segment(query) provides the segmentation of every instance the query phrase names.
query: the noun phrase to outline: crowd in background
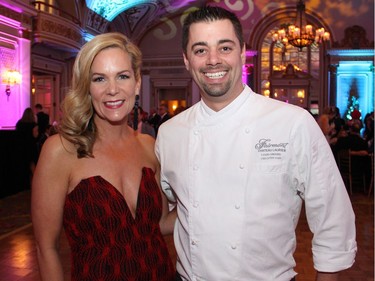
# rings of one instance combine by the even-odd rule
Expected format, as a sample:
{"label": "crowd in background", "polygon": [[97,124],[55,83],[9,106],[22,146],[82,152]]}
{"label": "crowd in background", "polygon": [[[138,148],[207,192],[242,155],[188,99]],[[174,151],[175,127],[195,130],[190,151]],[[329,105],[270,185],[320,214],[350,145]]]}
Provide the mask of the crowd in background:
{"label": "crowd in background", "polygon": [[[330,145],[335,156],[343,149],[350,149],[354,155],[364,156],[369,155],[374,153],[374,112],[368,113],[362,118],[360,111],[354,110],[351,114],[351,120],[346,120],[342,118],[338,107],[330,106],[323,109],[322,114],[315,117],[322,131]],[[57,132],[57,124],[50,124],[49,115],[44,112],[41,105],[37,104],[34,111],[31,107],[26,108],[21,118],[16,125],[16,130],[21,141],[19,146],[25,156],[27,168],[30,172],[30,177],[32,177],[42,146],[46,139]],[[156,138],[159,126],[166,121],[187,108],[179,107],[171,114],[168,109],[168,107],[165,103],[161,103],[157,109],[153,108],[147,113],[142,107],[138,107],[137,125],[136,128],[139,133],[147,134]],[[129,120],[129,125],[134,128],[134,113]]]}
{"label": "crowd in background", "polygon": [[[44,112],[42,104],[37,103],[33,108],[29,107],[25,109],[22,116],[16,124],[16,132],[20,141],[18,147],[25,159],[25,170],[27,170],[31,179],[43,145],[48,137],[57,133],[58,129],[58,124],[55,122],[51,123],[49,115]],[[159,127],[164,122],[185,109],[184,107],[179,107],[171,114],[168,109],[168,107],[165,103],[161,103],[157,109],[151,109],[149,113],[144,111],[142,107],[138,106],[137,129],[138,133],[148,134],[155,138]],[[129,118],[129,125],[134,128],[134,118]],[[133,113],[131,117],[135,117]]]}
{"label": "crowd in background", "polygon": [[364,118],[358,109],[353,110],[350,115],[350,119],[343,119],[338,108],[334,106],[330,106],[325,108],[321,114],[316,119],[321,129],[332,149],[332,151],[339,166],[339,156],[341,151],[349,151],[351,159],[351,170],[353,175],[363,175],[365,179],[365,187],[371,180],[371,157],[368,157],[374,154],[374,112],[367,113]]}
{"label": "crowd in background", "polygon": [[331,146],[334,153],[341,149],[350,149],[354,151],[363,151],[364,154],[370,154],[374,152],[374,112],[366,114],[364,118],[359,110],[355,109],[350,115],[350,119],[346,120],[341,117],[339,109],[335,106],[325,107],[322,114],[317,117],[317,121],[328,141]]}
{"label": "crowd in background", "polygon": [[24,110],[22,117],[18,120],[16,124],[17,140],[17,147],[23,156],[24,163],[20,169],[24,170],[29,176],[31,181],[42,147],[45,141],[49,136],[57,133],[57,124],[50,124],[50,118],[48,114],[43,111],[43,106],[39,103],[33,108],[29,107]]}
{"label": "crowd in background", "polygon": [[149,112],[145,111],[142,107],[138,106],[137,125],[134,124],[134,113],[130,115],[129,121],[129,125],[134,128],[140,133],[151,135],[152,137],[156,138],[158,130],[161,124],[186,109],[186,108],[181,106],[176,108],[173,112],[173,114],[169,113],[168,105],[162,102],[157,109],[153,108]]}

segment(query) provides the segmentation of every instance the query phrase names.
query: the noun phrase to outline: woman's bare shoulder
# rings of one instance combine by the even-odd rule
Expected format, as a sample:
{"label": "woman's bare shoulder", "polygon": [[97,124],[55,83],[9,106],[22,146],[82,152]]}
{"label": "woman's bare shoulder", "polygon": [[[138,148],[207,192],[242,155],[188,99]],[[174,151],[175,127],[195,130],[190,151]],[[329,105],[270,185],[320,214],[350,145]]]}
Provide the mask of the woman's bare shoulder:
{"label": "woman's bare shoulder", "polygon": [[151,136],[146,134],[142,134],[138,136],[141,147],[142,146],[144,153],[145,151],[146,158],[149,161],[151,161],[152,165],[156,167],[158,163],[154,150],[155,146],[155,139]]}
{"label": "woman's bare shoulder", "polygon": [[76,157],[73,148],[74,146],[62,138],[60,135],[56,134],[47,138],[47,139],[43,145],[41,153],[39,157],[33,179],[33,186],[39,190],[46,188],[46,185],[50,186],[53,185],[55,189],[66,193],[68,189],[68,186],[72,170],[74,170],[74,165]]}
{"label": "woman's bare shoulder", "polygon": [[139,134],[138,137],[139,142],[144,149],[148,153],[154,154],[155,139],[151,136],[147,134]]}
{"label": "woman's bare shoulder", "polygon": [[155,139],[151,136],[147,134],[139,134],[138,136],[141,142],[145,144],[145,145],[154,146],[155,142]]}
{"label": "woman's bare shoulder", "polygon": [[57,156],[61,157],[62,156],[72,156],[76,153],[74,145],[70,142],[68,141],[59,134],[55,134],[47,138],[47,139],[43,145],[42,150],[42,155],[46,154],[54,158]]}

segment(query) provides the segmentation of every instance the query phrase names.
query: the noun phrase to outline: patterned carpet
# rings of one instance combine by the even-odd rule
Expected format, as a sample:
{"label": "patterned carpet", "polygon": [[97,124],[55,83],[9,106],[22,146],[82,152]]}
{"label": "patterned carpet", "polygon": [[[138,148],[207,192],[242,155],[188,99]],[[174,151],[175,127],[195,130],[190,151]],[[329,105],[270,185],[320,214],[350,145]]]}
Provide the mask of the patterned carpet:
{"label": "patterned carpet", "polygon": [[10,196],[0,199],[0,239],[1,239],[11,234],[21,230],[27,227],[31,224],[30,208],[30,204],[31,194],[30,190],[26,190]]}

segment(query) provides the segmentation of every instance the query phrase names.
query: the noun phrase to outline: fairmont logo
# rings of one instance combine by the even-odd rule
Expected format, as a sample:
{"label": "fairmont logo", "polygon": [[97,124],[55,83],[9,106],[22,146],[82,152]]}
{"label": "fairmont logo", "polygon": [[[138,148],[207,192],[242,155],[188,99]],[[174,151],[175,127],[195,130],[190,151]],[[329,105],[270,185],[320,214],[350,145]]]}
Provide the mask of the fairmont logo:
{"label": "fairmont logo", "polygon": [[288,144],[289,143],[273,143],[272,144],[271,139],[260,139],[258,143],[255,145],[255,149],[259,151],[259,152],[262,151],[269,149],[269,150],[278,151],[285,151]]}

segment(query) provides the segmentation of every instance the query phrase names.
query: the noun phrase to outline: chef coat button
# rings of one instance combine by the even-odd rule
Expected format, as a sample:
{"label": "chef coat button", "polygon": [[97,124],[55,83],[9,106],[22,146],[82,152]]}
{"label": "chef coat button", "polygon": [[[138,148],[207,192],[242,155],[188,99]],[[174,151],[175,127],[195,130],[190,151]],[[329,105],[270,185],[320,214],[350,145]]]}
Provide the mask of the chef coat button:
{"label": "chef coat button", "polygon": [[240,205],[238,204],[236,204],[235,207],[235,209],[240,209]]}
{"label": "chef coat button", "polygon": [[232,244],[231,247],[233,250],[237,249],[237,246],[234,244]]}
{"label": "chef coat button", "polygon": [[240,169],[244,169],[245,165],[244,167],[244,164],[240,164],[239,167]]}
{"label": "chef coat button", "polygon": [[193,206],[195,208],[197,208],[199,206],[199,202],[198,201],[194,201]]}
{"label": "chef coat button", "polygon": [[250,133],[250,129],[248,128],[246,128],[245,131],[246,134]]}
{"label": "chef coat button", "polygon": [[191,244],[193,245],[197,245],[197,242],[194,240],[192,240]]}
{"label": "chef coat button", "polygon": [[196,171],[200,168],[199,167],[198,165],[194,165],[193,168],[194,171]]}
{"label": "chef coat button", "polygon": [[199,133],[199,131],[198,130],[194,130],[194,135],[198,135]]}

